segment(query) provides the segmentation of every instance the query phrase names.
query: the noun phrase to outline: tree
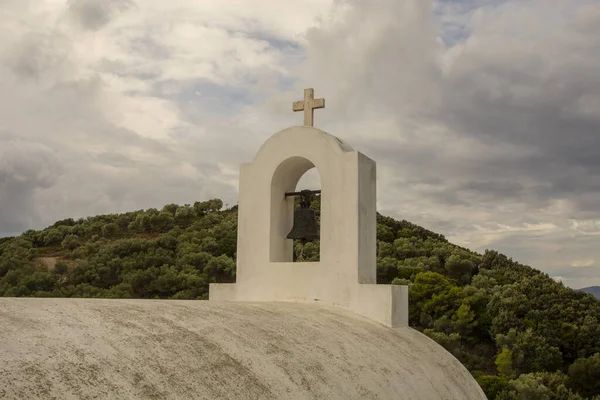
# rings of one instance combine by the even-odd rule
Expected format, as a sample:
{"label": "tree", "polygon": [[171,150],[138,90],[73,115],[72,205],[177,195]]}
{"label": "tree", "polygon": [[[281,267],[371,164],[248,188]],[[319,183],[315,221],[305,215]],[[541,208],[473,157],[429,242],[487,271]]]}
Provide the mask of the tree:
{"label": "tree", "polygon": [[408,279],[398,278],[396,278],[390,283],[393,285],[402,285],[409,286],[413,283]]}
{"label": "tree", "polygon": [[470,279],[473,268],[473,263],[468,259],[463,258],[458,254],[453,254],[448,257],[444,265],[445,268],[451,278],[456,279],[460,282],[464,283],[468,283]]}
{"label": "tree", "polygon": [[442,332],[437,332],[432,329],[425,329],[424,333],[432,339],[434,340],[447,350],[455,354],[457,353],[460,347],[460,335],[456,333],[447,334]]}
{"label": "tree", "polygon": [[516,375],[516,374],[513,368],[513,352],[506,347],[504,347],[497,357],[495,363],[500,376],[508,380],[513,379]]}
{"label": "tree", "polygon": [[411,289],[411,300],[418,302],[430,299],[437,294],[448,291],[451,287],[450,282],[441,274],[433,272],[424,272],[417,275],[413,286]]}
{"label": "tree", "polygon": [[509,332],[511,328],[517,329],[523,329],[522,325],[526,315],[530,310],[529,299],[524,293],[513,285],[505,285],[495,292],[491,298],[487,306],[487,312],[493,316],[490,332],[493,338],[500,334],[505,334]]}
{"label": "tree", "polygon": [[381,241],[390,243],[394,241],[395,237],[393,230],[389,227],[381,224],[377,224],[376,229],[377,227],[377,238]]}
{"label": "tree", "polygon": [[163,207],[162,212],[166,212],[170,214],[172,215],[170,216],[175,216],[176,213],[179,207],[178,205],[174,204],[168,204]]}
{"label": "tree", "polygon": [[187,205],[180,207],[175,214],[175,220],[177,224],[181,227],[186,227],[190,225],[194,217],[194,209],[188,205]]}
{"label": "tree", "polygon": [[114,223],[108,223],[103,226],[101,231],[103,237],[107,237],[108,238],[113,237],[117,234],[119,230],[118,226]]}
{"label": "tree", "polygon": [[52,225],[53,228],[57,228],[61,226],[67,226],[67,227],[75,225],[75,222],[73,218],[65,218],[67,219],[60,220],[56,222]]}
{"label": "tree", "polygon": [[151,217],[150,222],[153,232],[167,232],[175,226],[175,219],[172,213],[169,211],[162,210],[159,214]]}
{"label": "tree", "polygon": [[200,218],[207,214],[208,210],[208,206],[207,202],[200,202],[198,201],[193,204],[193,208],[196,215],[196,216]]}
{"label": "tree", "polygon": [[568,378],[563,374],[559,372],[553,373],[544,372],[538,373],[524,374],[509,382],[509,389],[500,393],[496,398],[500,400],[523,400],[536,399],[559,400],[583,400],[583,398],[570,390],[566,386]]}
{"label": "tree", "polygon": [[115,224],[118,226],[119,230],[123,231],[127,229],[131,221],[129,217],[126,215],[121,215],[115,220]]}
{"label": "tree", "polygon": [[46,246],[51,246],[60,244],[63,239],[63,235],[56,229],[51,229],[49,230],[48,230],[45,237],[45,241],[44,241]]}
{"label": "tree", "polygon": [[212,258],[208,263],[205,270],[211,277],[218,278],[222,278],[226,276],[233,276],[235,272],[235,262],[230,258],[225,255],[220,255],[222,256]]}
{"label": "tree", "polygon": [[416,248],[411,239],[405,238],[400,238],[395,240],[394,240],[393,244],[396,252],[396,256],[401,259],[411,258],[420,255]]}
{"label": "tree", "polygon": [[597,353],[588,358],[581,358],[576,360],[568,369],[568,373],[570,380],[570,386],[579,393],[584,396],[589,396],[600,395],[600,353]]}
{"label": "tree", "polygon": [[200,247],[201,251],[204,251],[210,253],[214,253],[218,249],[219,245],[215,238],[213,237],[206,237],[202,239],[201,238]]}
{"label": "tree", "polygon": [[62,247],[68,250],[73,250],[79,247],[80,243],[79,238],[77,235],[71,234],[65,237],[65,238],[61,243]]}
{"label": "tree", "polygon": [[315,262],[319,261],[320,253],[320,244],[318,241],[314,242],[308,242],[303,244],[299,241],[294,241],[294,253],[298,262]]}
{"label": "tree", "polygon": [[222,200],[221,200],[217,198],[206,201],[208,202],[207,211],[210,213],[215,213],[221,210],[223,206],[223,204]]}
{"label": "tree", "polygon": [[562,354],[558,348],[550,345],[545,338],[538,335],[531,328],[524,331],[518,331],[512,328],[507,335],[498,334],[496,341],[499,346],[510,348],[513,354],[514,366],[518,373],[542,372],[545,371],[553,372],[559,369],[563,364]]}
{"label": "tree", "polygon": [[398,265],[396,273],[398,278],[406,279],[411,280],[419,273],[424,272],[426,271],[424,266],[421,263],[420,266],[406,266],[399,264],[401,265]]}
{"label": "tree", "polygon": [[194,202],[193,209],[197,217],[202,217],[210,213],[215,213],[222,209],[223,205],[222,200],[218,199],[212,199],[207,201],[201,202]]}
{"label": "tree", "polygon": [[470,335],[473,330],[477,325],[476,315],[471,309],[469,303],[463,303],[458,309],[452,317],[453,325],[453,329],[460,334],[464,336]]}
{"label": "tree", "polygon": [[198,251],[191,251],[179,254],[177,264],[182,268],[187,265],[192,267],[199,272],[202,273],[212,258],[212,255],[209,253],[201,251],[199,248]]}
{"label": "tree", "polygon": [[29,261],[33,260],[36,256],[36,251],[31,241],[21,237],[18,237],[4,243],[0,248],[0,254],[4,260],[24,261]]}
{"label": "tree", "polygon": [[489,399],[496,399],[498,395],[504,391],[507,391],[510,387],[507,379],[503,377],[492,375],[483,375],[476,378],[477,382],[483,390],[488,398]]}
{"label": "tree", "polygon": [[58,274],[59,275],[64,275],[68,270],[68,266],[66,263],[62,262],[57,262],[55,265],[54,269],[54,273]]}
{"label": "tree", "polygon": [[393,257],[395,252],[394,244],[379,240],[377,242],[377,257],[382,258],[389,257]]}
{"label": "tree", "polygon": [[376,266],[377,270],[377,283],[389,284],[398,274],[397,267],[398,260],[392,257],[386,257],[382,259],[378,258]]}
{"label": "tree", "polygon": [[479,275],[474,276],[471,282],[471,285],[479,289],[490,289],[498,285],[494,278],[492,278],[483,274],[479,274]]}

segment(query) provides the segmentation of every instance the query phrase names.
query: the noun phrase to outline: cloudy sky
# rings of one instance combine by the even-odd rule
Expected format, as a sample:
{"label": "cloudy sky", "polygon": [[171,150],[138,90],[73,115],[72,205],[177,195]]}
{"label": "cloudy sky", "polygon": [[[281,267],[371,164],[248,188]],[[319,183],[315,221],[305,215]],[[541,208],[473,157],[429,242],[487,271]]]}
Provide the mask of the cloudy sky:
{"label": "cloudy sky", "polygon": [[600,3],[596,0],[296,0],[0,0],[0,236],[15,235],[29,228],[40,229],[61,218],[121,212],[218,197],[230,205],[236,204],[238,165],[251,159],[263,141],[279,129],[302,123],[302,114],[291,112],[292,101],[301,99],[303,87],[314,87],[316,96],[326,98],[327,109],[315,111],[316,126],[344,139],[378,163],[378,209],[384,215],[403,218],[443,234],[453,242],[475,250],[496,249],[521,262],[539,268],[574,288],[600,284]]}

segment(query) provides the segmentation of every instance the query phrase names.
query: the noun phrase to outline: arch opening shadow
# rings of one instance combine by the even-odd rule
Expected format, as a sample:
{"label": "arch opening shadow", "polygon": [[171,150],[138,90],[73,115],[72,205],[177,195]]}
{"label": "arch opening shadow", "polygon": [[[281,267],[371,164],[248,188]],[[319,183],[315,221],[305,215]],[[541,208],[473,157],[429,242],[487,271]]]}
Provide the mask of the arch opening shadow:
{"label": "arch opening shadow", "polygon": [[[320,262],[320,239],[305,243],[305,245],[298,240],[294,240],[293,247],[293,262]],[[298,182],[295,189],[296,192],[306,189],[315,190],[321,190],[320,177],[317,168],[312,168],[305,172]],[[321,199],[321,195],[312,196],[310,208],[315,211],[315,215],[317,226],[320,229]],[[300,198],[296,196],[295,200],[294,209],[299,208],[300,206]]]}
{"label": "arch opening shadow", "polygon": [[[295,240],[291,240],[286,238],[293,225],[295,207],[299,207],[299,197],[285,197],[286,192],[299,191],[303,189],[321,190],[321,181],[319,171],[311,161],[302,157],[291,157],[282,162],[275,171],[271,184],[271,199],[270,254],[270,262],[320,262],[320,241],[309,242],[305,245]],[[317,216],[317,223],[320,229],[321,200],[323,193],[312,197],[311,207]]]}

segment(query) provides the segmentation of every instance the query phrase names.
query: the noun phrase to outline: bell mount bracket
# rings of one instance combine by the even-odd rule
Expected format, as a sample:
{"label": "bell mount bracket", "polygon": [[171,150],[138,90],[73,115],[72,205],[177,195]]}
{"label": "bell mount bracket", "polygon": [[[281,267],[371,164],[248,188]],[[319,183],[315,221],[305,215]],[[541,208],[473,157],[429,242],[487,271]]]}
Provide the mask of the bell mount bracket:
{"label": "bell mount bracket", "polygon": [[310,205],[310,201],[311,195],[316,194],[320,194],[322,190],[301,190],[303,191],[295,192],[288,192],[284,194],[286,198],[290,196],[301,196],[301,207],[303,207],[308,208]]}

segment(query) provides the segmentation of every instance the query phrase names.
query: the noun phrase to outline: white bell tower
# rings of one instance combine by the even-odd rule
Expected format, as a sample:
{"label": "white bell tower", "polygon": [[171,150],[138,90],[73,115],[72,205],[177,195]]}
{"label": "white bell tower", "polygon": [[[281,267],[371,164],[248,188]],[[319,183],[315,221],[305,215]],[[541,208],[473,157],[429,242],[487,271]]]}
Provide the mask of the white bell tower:
{"label": "white bell tower", "polygon": [[[324,99],[314,99],[313,89],[305,89],[305,101],[294,103],[294,111],[304,111],[305,126],[288,128],[274,134],[262,146],[252,162],[242,165],[240,169],[236,284],[210,284],[210,301],[285,301],[322,302],[343,307],[392,327],[408,326],[408,286],[376,285],[376,163],[334,136],[312,127],[313,109],[324,107]],[[293,241],[285,238],[293,225],[294,197],[286,197],[285,193],[295,191],[297,183],[304,173],[313,167],[317,169],[321,183],[320,262],[292,262]]]}

